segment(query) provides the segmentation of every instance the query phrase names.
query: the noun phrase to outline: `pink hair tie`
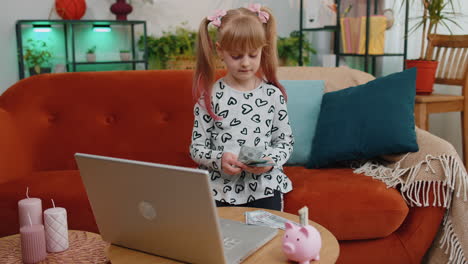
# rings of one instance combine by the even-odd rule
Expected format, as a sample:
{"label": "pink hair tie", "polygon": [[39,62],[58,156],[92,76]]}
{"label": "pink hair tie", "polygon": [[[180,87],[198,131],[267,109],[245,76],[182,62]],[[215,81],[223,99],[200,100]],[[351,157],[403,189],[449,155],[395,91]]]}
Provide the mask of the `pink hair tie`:
{"label": "pink hair tie", "polygon": [[257,14],[259,18],[262,23],[267,23],[269,19],[269,15],[267,12],[263,11],[261,11],[261,5],[258,3],[254,4],[250,4],[248,7],[249,10]]}
{"label": "pink hair tie", "polygon": [[219,28],[221,25],[221,18],[227,14],[226,10],[220,9],[216,10],[215,10],[213,15],[207,17],[208,20],[211,21],[211,24]]}

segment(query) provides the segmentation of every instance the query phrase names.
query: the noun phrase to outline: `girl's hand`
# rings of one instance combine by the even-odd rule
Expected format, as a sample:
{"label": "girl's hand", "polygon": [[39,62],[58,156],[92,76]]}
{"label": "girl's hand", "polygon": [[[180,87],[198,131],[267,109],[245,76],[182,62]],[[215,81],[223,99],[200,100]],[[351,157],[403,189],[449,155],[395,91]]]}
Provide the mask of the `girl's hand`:
{"label": "girl's hand", "polygon": [[222,156],[221,164],[223,172],[229,175],[233,175],[241,173],[243,169],[245,169],[247,166],[239,161],[238,160],[238,156],[232,153],[228,152],[224,152]]}
{"label": "girl's hand", "polygon": [[[256,167],[245,165],[243,166],[245,166],[244,170],[251,173],[256,174],[260,174],[265,173],[269,171],[273,168],[273,166],[263,167]],[[272,159],[269,157],[265,157],[264,159],[270,161],[268,162],[274,163]]]}

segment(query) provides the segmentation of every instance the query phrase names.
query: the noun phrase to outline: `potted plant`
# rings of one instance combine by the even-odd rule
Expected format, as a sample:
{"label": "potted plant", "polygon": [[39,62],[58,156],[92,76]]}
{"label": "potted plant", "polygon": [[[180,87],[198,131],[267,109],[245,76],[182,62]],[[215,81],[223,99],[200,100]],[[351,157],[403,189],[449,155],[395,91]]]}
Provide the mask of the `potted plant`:
{"label": "potted plant", "polygon": [[86,54],[86,58],[88,62],[95,62],[96,60],[96,56],[95,52],[96,50],[96,46],[94,46],[88,49],[87,50]]}
{"label": "potted plant", "polygon": [[[418,59],[406,61],[406,67],[409,68],[416,67],[417,71],[416,92],[419,94],[432,94],[438,62],[429,58],[427,53],[428,43],[428,36],[431,34],[435,34],[439,25],[443,26],[451,32],[448,22],[459,26],[453,18],[458,14],[454,10],[454,2],[457,0],[417,0],[422,3],[423,9],[423,15],[417,18],[421,20],[412,28],[412,32],[418,28],[422,28],[422,37],[421,42],[420,55]],[[404,0],[407,1],[414,1],[412,0]]]}
{"label": "potted plant", "polygon": [[[195,58],[194,49],[197,36],[197,32],[191,30],[186,27],[186,23],[182,23],[181,26],[176,27],[174,31],[164,31],[162,35],[159,37],[148,36],[146,39],[150,64],[150,68],[155,69],[193,69],[195,66]],[[138,42],[139,49],[144,49],[144,37],[142,36]],[[216,61],[217,68],[222,68],[223,66],[221,59]],[[215,29],[211,29],[209,32],[213,38],[216,34]]]}
{"label": "potted plant", "polygon": [[120,50],[120,57],[121,61],[130,61],[131,59],[131,55],[130,50],[125,49],[121,49],[123,50]]}
{"label": "potted plant", "polygon": [[27,42],[27,46],[23,48],[25,49],[25,53],[24,58],[29,68],[30,76],[37,74],[46,73],[50,73],[51,71],[50,62],[52,55],[46,42],[42,40],[38,40],[28,39]]}
{"label": "potted plant", "polygon": [[[298,66],[299,50],[300,32],[298,31],[291,32],[289,37],[278,37],[277,45],[279,61],[280,66]],[[303,61],[306,66],[310,61],[310,54],[316,54],[316,50],[312,48],[310,43],[304,37],[302,42],[303,50]]]}

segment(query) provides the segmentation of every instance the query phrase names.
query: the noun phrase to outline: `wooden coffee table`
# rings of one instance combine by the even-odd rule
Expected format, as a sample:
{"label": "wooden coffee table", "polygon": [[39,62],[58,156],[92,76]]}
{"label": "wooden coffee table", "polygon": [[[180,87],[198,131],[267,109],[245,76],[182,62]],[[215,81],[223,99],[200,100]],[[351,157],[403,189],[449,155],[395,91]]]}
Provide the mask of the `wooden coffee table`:
{"label": "wooden coffee table", "polygon": [[[136,251],[113,245],[107,249],[106,254],[113,264],[128,263],[137,263],[141,264],[158,263],[165,264],[182,263],[177,261]],[[277,263],[289,263],[282,251],[282,238],[284,231],[280,230],[275,238],[246,259],[243,263],[266,263],[270,264]],[[338,242],[331,232],[315,222],[309,221],[309,224],[313,226],[320,232],[322,239],[322,247],[320,253],[320,260],[311,262],[315,264],[322,263],[335,263],[339,255],[339,246]],[[245,222],[244,212],[249,211],[260,210],[257,208],[235,207],[220,207],[218,211],[219,216],[223,218]],[[263,209],[272,213],[288,219],[292,221],[299,222],[299,218],[297,215],[271,210]]]}

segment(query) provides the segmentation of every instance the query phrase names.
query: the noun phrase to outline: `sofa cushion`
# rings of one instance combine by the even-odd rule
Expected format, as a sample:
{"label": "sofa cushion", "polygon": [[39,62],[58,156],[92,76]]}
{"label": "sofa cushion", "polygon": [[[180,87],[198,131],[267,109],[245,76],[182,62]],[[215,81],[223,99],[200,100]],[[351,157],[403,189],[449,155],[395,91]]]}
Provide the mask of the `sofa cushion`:
{"label": "sofa cushion", "polygon": [[324,91],[324,81],[318,80],[282,80],[281,83],[285,88],[287,93],[288,99],[287,103],[289,120],[294,137],[294,150],[286,164],[287,165],[300,165],[305,166],[310,159],[313,137],[314,137],[321,104]]}
{"label": "sofa cushion", "polygon": [[65,208],[67,211],[68,229],[81,230],[93,232],[98,232],[98,230],[81,178],[77,170],[68,170],[66,171],[47,171],[35,173],[28,177],[2,184],[0,184],[0,217],[1,221],[0,230],[0,237],[14,234],[19,232],[18,205],[18,201],[25,198],[26,188],[29,187],[29,196],[42,199],[42,206],[43,210],[52,207],[51,199],[53,198],[56,206]]}
{"label": "sofa cushion", "polygon": [[374,158],[378,155],[412,152],[416,152],[418,148],[415,131],[414,112],[416,69],[407,70],[376,79],[365,84],[334,92],[326,93],[323,98],[315,136],[313,141],[312,154],[308,167],[313,168],[324,167],[340,161]]}
{"label": "sofa cushion", "polygon": [[406,217],[409,209],[399,192],[395,189],[387,189],[385,184],[370,177],[353,173],[351,169],[308,169],[301,167],[285,167],[285,172],[292,181],[294,189],[285,195],[284,211],[296,214],[301,207],[308,206],[310,219],[322,225],[331,231],[338,240],[372,239],[386,237],[398,229]]}

